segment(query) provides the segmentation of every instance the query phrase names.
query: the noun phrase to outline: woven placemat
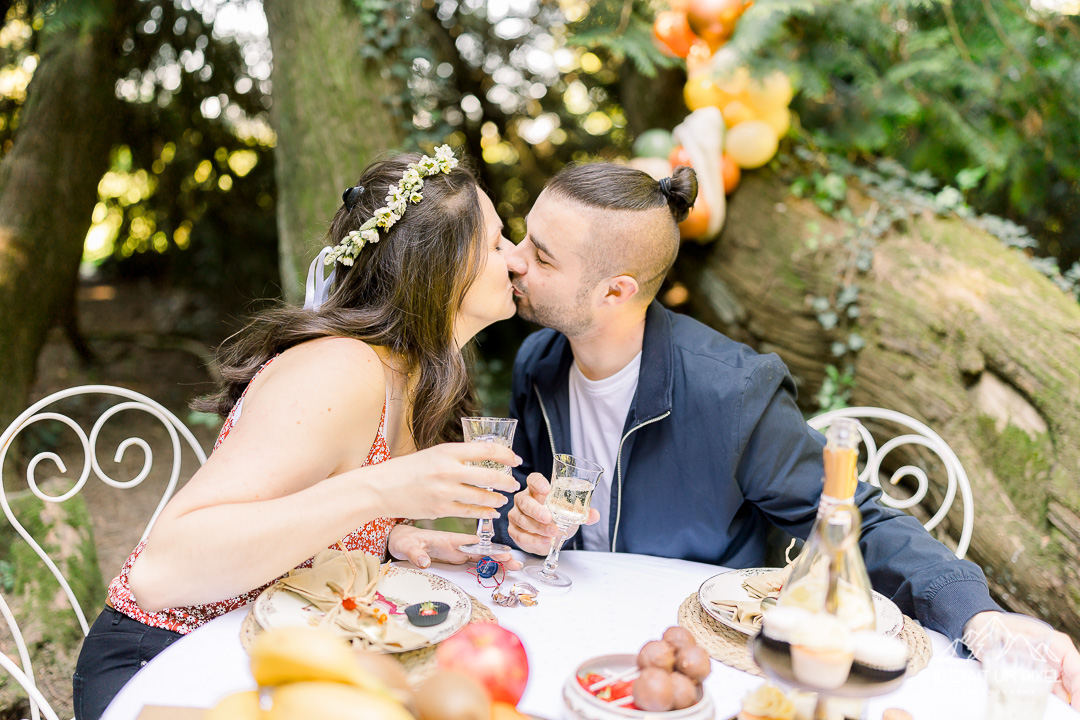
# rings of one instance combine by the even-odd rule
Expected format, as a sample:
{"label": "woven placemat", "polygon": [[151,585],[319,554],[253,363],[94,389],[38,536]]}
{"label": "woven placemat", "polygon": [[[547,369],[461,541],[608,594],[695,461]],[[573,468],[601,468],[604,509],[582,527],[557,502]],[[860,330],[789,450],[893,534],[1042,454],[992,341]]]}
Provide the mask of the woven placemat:
{"label": "woven placemat", "polygon": [[[433,673],[436,669],[435,656],[435,645],[392,655],[404,665],[410,680],[414,685]],[[263,631],[255,619],[253,613],[249,611],[242,623],[240,634],[241,645],[247,650],[256,637]],[[469,595],[472,605],[472,614],[469,623],[486,622],[498,622],[490,609],[473,596]]]}
{"label": "woven placemat", "polygon": [[[747,636],[720,623],[704,611],[695,592],[683,602],[678,611],[678,623],[693,634],[698,644],[709,653],[711,657],[727,665],[754,675],[763,676],[762,672],[752,659]],[[927,665],[932,655],[931,641],[925,630],[910,618],[904,615],[904,625],[898,637],[907,643],[909,654],[907,677],[914,676]]]}

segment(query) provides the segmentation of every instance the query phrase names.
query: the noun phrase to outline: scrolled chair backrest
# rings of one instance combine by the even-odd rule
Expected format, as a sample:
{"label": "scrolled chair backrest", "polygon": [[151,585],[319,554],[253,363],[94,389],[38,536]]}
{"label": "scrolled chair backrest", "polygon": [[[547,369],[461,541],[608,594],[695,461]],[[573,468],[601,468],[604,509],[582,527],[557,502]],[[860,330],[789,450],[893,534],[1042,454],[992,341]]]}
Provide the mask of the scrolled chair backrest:
{"label": "scrolled chair backrest", "polygon": [[[13,420],[0,437],[0,508],[16,533],[28,544],[57,581],[72,607],[84,635],[89,632],[89,625],[82,607],[68,582],[54,561],[25,528],[12,511],[8,496],[9,488],[4,473],[8,453],[19,434],[34,423],[53,421],[61,423],[71,430],[83,448],[83,466],[75,484],[65,492],[54,496],[43,490],[37,479],[37,469],[42,462],[52,462],[62,474],[68,472],[67,464],[58,454],[49,450],[38,452],[29,459],[26,468],[26,482],[31,493],[45,503],[63,503],[79,493],[93,474],[106,485],[123,490],[139,486],[152,471],[154,456],[150,443],[142,437],[129,437],[118,444],[112,461],[120,463],[129,448],[135,446],[142,451],[143,463],[138,473],[131,480],[116,480],[103,471],[98,460],[98,443],[103,426],[118,413],[133,411],[147,413],[162,424],[171,442],[172,458],[169,479],[161,497],[140,538],[145,540],[162,510],[175,491],[183,463],[183,441],[195,455],[200,466],[206,461],[206,454],[195,436],[171,411],[147,396],[125,388],[105,385],[85,385],[56,392],[34,403]],[[0,652],[0,664],[29,694],[32,719],[39,720],[39,711],[49,720],[56,720],[57,716],[36,686],[29,653],[15,618],[4,598],[0,594],[0,611],[18,650],[21,668]],[[87,433],[82,425],[67,415],[46,409],[59,402],[76,396],[102,396],[121,400],[100,413]]]}
{"label": "scrolled chair backrest", "polygon": [[945,491],[940,508],[923,525],[929,531],[937,527],[949,512],[959,492],[963,508],[963,522],[955,553],[958,558],[964,558],[970,545],[974,521],[974,503],[969,479],[957,455],[938,434],[922,422],[897,411],[873,407],[850,407],[827,412],[811,418],[807,423],[814,429],[822,431],[835,419],[844,417],[858,420],[875,419],[893,423],[910,432],[893,437],[879,447],[871,432],[861,423],[859,429],[868,457],[858,479],[880,488],[882,492],[881,504],[900,509],[907,509],[916,506],[926,498],[929,488],[929,479],[924,469],[915,465],[905,465],[894,470],[888,484],[895,485],[906,477],[914,477],[918,485],[914,493],[908,498],[894,498],[880,483],[881,464],[888,454],[900,447],[913,445],[925,447],[940,458],[946,473]]}

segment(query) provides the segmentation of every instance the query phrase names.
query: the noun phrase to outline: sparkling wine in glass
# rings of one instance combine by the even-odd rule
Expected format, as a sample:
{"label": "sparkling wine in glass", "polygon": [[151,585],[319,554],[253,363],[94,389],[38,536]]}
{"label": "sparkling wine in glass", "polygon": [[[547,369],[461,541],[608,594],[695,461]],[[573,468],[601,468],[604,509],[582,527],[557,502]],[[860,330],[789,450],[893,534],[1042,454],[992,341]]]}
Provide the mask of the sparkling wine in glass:
{"label": "sparkling wine in glass", "polygon": [[551,548],[542,566],[532,566],[525,568],[525,572],[541,582],[558,587],[569,587],[573,581],[565,574],[557,569],[560,549],[565,540],[571,533],[571,529],[584,523],[588,517],[593,492],[603,473],[603,468],[592,461],[570,455],[559,454],[555,456],[550,491],[545,504],[551,514],[558,531],[552,542]]}
{"label": "sparkling wine in glass", "polygon": [[[512,446],[517,420],[513,419],[482,417],[464,417],[462,421],[464,440],[468,442],[491,442],[508,448]],[[492,542],[494,532],[491,519],[483,518],[478,521],[476,534],[480,538],[479,542],[458,546],[461,551],[476,555],[490,555],[510,552],[511,548],[505,545]],[[509,466],[490,460],[470,462],[469,465],[487,468],[510,474],[511,470]]]}

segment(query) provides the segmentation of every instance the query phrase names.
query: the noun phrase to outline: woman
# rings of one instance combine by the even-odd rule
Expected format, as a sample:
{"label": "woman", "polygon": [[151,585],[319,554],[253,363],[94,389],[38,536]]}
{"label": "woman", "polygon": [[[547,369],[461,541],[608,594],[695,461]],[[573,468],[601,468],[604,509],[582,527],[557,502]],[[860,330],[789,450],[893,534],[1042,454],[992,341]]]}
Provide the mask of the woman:
{"label": "woman", "polygon": [[503,252],[509,245],[491,201],[444,145],[433,158],[407,154],[370,165],[344,197],[328,233],[333,247],[322,254],[335,266],[333,289],[326,298],[312,298],[305,309],[283,307],[256,318],[225,351],[222,366],[225,383],[220,393],[195,405],[227,417],[211,458],[163,510],[146,542],[137,546],[109,589],[108,605],[86,637],[73,680],[77,720],[97,720],[114,695],[140,667],[179,637],[214,618],[253,600],[262,589],[324,548],[342,541],[347,548],[408,559],[423,567],[433,559],[462,563],[469,558],[455,548],[471,536],[420,530],[399,520],[443,517],[494,518],[517,483],[508,474],[466,464],[486,459],[513,466],[520,462],[511,450],[489,444],[461,444],[460,417],[470,413],[472,390],[461,349],[482,327],[513,315],[515,308]]}

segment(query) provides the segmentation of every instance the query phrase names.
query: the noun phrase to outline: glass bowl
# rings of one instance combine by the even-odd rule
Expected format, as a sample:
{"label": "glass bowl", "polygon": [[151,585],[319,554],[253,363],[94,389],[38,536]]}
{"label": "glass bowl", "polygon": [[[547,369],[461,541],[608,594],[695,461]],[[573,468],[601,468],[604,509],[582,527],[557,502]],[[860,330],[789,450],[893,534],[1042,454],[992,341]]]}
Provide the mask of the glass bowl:
{"label": "glass bowl", "polygon": [[684,709],[665,712],[652,712],[616,706],[596,698],[582,687],[578,681],[579,676],[595,673],[607,675],[617,674],[636,667],[636,654],[618,654],[600,656],[584,661],[566,681],[563,690],[563,720],[642,720],[648,719],[679,720],[714,720],[715,707],[707,691],[703,689],[702,698],[694,705]]}

